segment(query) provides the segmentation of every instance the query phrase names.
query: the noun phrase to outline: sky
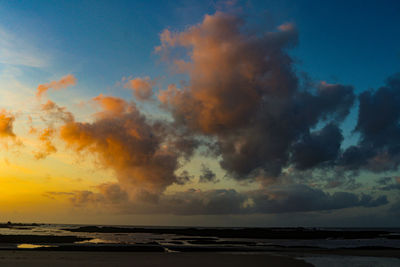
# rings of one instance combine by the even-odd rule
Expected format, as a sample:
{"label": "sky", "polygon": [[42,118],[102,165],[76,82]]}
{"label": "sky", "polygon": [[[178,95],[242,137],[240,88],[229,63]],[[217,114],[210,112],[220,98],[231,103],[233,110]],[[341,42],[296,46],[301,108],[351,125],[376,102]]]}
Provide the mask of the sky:
{"label": "sky", "polygon": [[247,226],[322,226],[392,227],[400,224],[400,23],[399,18],[400,4],[396,1],[124,1],[0,1],[0,221],[94,224],[140,225]]}

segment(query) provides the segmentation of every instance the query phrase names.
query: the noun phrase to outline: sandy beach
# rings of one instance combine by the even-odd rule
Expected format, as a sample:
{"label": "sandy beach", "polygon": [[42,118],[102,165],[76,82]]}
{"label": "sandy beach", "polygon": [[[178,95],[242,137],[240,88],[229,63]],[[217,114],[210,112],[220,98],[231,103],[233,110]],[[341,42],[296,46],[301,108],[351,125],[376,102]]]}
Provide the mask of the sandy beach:
{"label": "sandy beach", "polygon": [[265,253],[259,254],[234,254],[212,253],[159,253],[151,252],[143,253],[109,252],[105,253],[99,252],[84,252],[28,251],[0,251],[0,266],[28,266],[32,267],[39,266],[56,266],[58,267],[69,266],[150,266],[155,267],[159,266],[166,267],[186,266],[199,267],[211,267],[216,266],[220,267],[251,266],[283,266],[281,267],[290,266],[299,267],[314,266],[303,261],[288,257],[269,254]]}

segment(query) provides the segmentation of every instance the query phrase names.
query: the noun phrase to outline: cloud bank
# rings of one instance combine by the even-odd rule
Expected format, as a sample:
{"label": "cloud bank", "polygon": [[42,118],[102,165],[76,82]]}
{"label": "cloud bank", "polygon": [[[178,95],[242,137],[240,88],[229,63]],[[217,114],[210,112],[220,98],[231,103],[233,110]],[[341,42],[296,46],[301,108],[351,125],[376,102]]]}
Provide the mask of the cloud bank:
{"label": "cloud bank", "polygon": [[[344,180],[356,171],[382,172],[398,170],[400,162],[400,75],[391,76],[383,87],[356,95],[352,85],[306,82],[299,76],[289,50],[298,44],[298,29],[292,24],[284,24],[269,32],[257,32],[246,30],[244,19],[234,14],[218,12],[205,16],[202,22],[179,32],[165,30],[160,34],[161,44],[155,49],[172,70],[188,78],[179,85],[171,84],[157,94],[160,107],[172,117],[170,121],[147,117],[135,103],[113,96],[99,95],[91,100],[101,108],[90,122],[79,122],[65,109],[50,101],[41,106],[49,121],[61,122],[59,129],[60,137],[71,150],[79,154],[89,153],[104,167],[114,171],[118,183],[102,184],[93,191],[78,191],[65,193],[75,206],[106,205],[126,212],[179,214],[183,215],[220,214],[278,213],[324,211],[358,207],[370,208],[386,205],[389,201],[387,195],[367,192],[328,191],[345,182],[330,180],[332,173]],[[232,189],[204,190],[192,189],[171,194],[165,190],[173,184],[183,185],[193,180],[193,174],[179,169],[199,151],[218,161],[226,176],[240,182],[260,182],[260,189],[242,192]],[[359,112],[354,132],[361,134],[358,143],[344,149],[341,125],[358,99]],[[124,87],[132,89],[135,99],[142,101],[152,99],[155,81],[146,77],[129,80]],[[39,96],[51,88],[56,90],[77,83],[73,75],[66,75],[61,80],[38,86]],[[325,188],[301,178],[306,173],[312,174],[316,170],[323,170],[327,175],[321,178],[328,184]],[[44,156],[57,151],[50,142],[54,132],[50,129],[39,135],[45,146]],[[216,174],[204,164],[198,182],[203,183],[218,183]],[[381,190],[389,191],[398,186],[386,183]],[[288,176],[298,176],[295,180]]]}
{"label": "cloud bank", "polygon": [[359,194],[344,192],[326,193],[319,189],[312,188],[308,186],[300,184],[294,184],[287,186],[273,186],[266,189],[250,191],[241,193],[233,189],[202,190],[190,189],[185,191],[162,195],[156,202],[140,201],[130,201],[126,192],[117,184],[103,184],[99,186],[99,192],[85,191],[77,191],[68,196],[71,202],[76,206],[93,206],[106,205],[115,211],[130,213],[152,213],[182,215],[186,215],[255,214],[289,213],[296,212],[326,211],[356,207],[364,207],[368,208],[381,206],[388,203],[387,197],[384,195],[373,197],[367,194]]}

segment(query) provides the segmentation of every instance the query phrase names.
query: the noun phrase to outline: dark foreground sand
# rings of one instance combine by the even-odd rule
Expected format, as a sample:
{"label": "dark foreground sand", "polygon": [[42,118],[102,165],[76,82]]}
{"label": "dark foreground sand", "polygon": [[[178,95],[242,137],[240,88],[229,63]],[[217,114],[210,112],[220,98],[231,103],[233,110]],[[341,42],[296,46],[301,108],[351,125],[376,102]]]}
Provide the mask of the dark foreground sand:
{"label": "dark foreground sand", "polygon": [[119,266],[177,267],[181,266],[196,267],[244,267],[261,266],[265,267],[270,266],[291,266],[295,267],[310,266],[314,266],[301,260],[294,259],[289,257],[266,254],[234,254],[212,253],[166,253],[148,252],[144,253],[134,252],[76,252],[66,251],[68,252],[58,251],[0,251],[0,266],[26,266],[30,267],[41,266],[57,266],[55,267],[72,266],[110,266],[114,267]]}

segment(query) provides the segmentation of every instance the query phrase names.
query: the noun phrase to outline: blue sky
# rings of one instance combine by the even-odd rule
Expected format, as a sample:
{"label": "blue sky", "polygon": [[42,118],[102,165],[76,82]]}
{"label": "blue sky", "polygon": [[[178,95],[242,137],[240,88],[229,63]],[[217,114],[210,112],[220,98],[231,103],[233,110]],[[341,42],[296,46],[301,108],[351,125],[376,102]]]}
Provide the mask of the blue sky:
{"label": "blue sky", "polygon": [[[206,13],[210,14],[214,12],[216,4],[212,1],[118,1],[118,5],[110,1],[86,1],[82,3],[78,1],[20,1],[16,2],[2,1],[0,6],[1,18],[1,25],[10,31],[20,34],[28,41],[39,47],[42,52],[54,54],[48,70],[48,76],[56,70],[81,72],[86,74],[79,79],[92,87],[110,85],[120,79],[121,75],[150,76],[159,76],[163,74],[163,68],[157,64],[158,57],[154,55],[154,47],[159,44],[159,33],[166,28],[180,30],[199,22]],[[388,75],[396,72],[400,65],[400,30],[398,26],[398,14],[400,6],[396,1],[385,1],[377,6],[376,1],[291,1],[243,1],[243,12],[262,27],[269,28],[268,24],[277,25],[288,21],[296,24],[300,32],[300,42],[293,52],[299,62],[298,69],[307,72],[315,79],[352,84],[360,91],[379,86]]]}

